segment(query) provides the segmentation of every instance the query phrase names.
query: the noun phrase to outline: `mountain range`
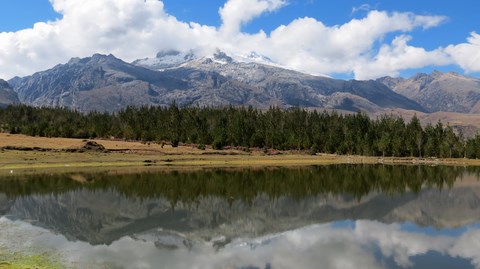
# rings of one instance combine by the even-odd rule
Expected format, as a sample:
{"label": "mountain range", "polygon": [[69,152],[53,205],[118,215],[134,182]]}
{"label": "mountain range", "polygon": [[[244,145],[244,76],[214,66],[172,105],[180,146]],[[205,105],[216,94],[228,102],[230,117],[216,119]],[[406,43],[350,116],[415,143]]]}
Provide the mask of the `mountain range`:
{"label": "mountain range", "polygon": [[394,91],[417,102],[429,112],[440,112],[438,111],[448,112],[469,113],[476,114],[480,113],[480,79],[467,77],[454,72],[444,73],[435,71],[430,74],[420,73],[408,79],[386,77],[376,80],[382,83]]}
{"label": "mountain range", "polygon": [[74,109],[81,112],[96,111],[115,112],[127,106],[155,105],[166,106],[174,102],[182,106],[194,105],[203,106],[251,106],[262,109],[274,106],[286,108],[299,106],[310,109],[333,109],[356,112],[360,110],[369,114],[405,111],[412,111],[419,114],[440,112],[470,114],[480,113],[480,79],[465,76],[455,73],[444,73],[436,71],[430,74],[421,73],[409,78],[399,78],[385,77],[370,81],[344,80],[307,74],[285,68],[264,57],[253,52],[247,55],[230,55],[218,50],[210,56],[200,57],[193,51],[160,51],[155,58],[147,58],[128,63],[111,55],[96,54],[86,58],[73,58],[68,62],[23,78],[16,77],[6,82],[0,83],[0,106],[18,102],[35,106],[59,106]]}
{"label": "mountain range", "polygon": [[238,106],[251,105],[258,108],[267,108],[271,106],[277,106],[286,108],[296,106],[311,108],[339,109],[353,111],[361,110],[371,112],[387,108],[398,108],[427,112],[421,105],[391,90],[382,83],[375,81],[342,80],[310,75],[278,67],[274,64],[268,65],[268,61],[254,54],[241,60],[233,58],[219,50],[210,57],[196,57],[192,52],[185,54],[178,52],[159,53],[156,59],[146,59],[127,63],[111,55],[96,54],[91,57],[81,59],[75,58],[68,62],[23,78],[15,78],[9,81],[22,103],[37,106],[62,106],[85,112],[91,110],[114,112],[129,105],[168,105],[175,101],[180,105],[218,106],[233,105]]}

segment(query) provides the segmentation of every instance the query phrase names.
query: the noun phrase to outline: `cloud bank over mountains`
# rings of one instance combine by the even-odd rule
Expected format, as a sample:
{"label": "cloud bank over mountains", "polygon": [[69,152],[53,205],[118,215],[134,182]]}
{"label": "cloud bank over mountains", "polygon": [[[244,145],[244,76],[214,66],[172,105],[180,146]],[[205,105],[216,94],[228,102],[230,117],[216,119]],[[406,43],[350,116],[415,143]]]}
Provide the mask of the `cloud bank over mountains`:
{"label": "cloud bank over mountains", "polygon": [[[0,78],[8,79],[14,76],[25,76],[67,61],[73,57],[85,57],[96,53],[113,54],[127,61],[153,56],[160,50],[185,50],[194,49],[206,55],[220,48],[228,53],[245,54],[254,51],[270,58],[275,62],[289,68],[314,74],[343,74],[352,75],[357,79],[368,79],[386,75],[397,76],[400,71],[434,65],[439,66],[456,64],[468,72],[480,72],[480,35],[473,31],[463,44],[447,44],[432,51],[410,45],[413,30],[426,31],[447,21],[445,16],[427,16],[404,12],[393,12],[370,10],[362,19],[353,19],[341,25],[327,25],[311,17],[298,18],[285,25],[280,25],[270,33],[262,31],[253,34],[242,31],[242,26],[265,13],[271,13],[283,8],[288,8],[288,0],[228,0],[218,11],[223,25],[217,27],[191,22],[184,22],[167,13],[161,0],[102,0],[96,1],[50,0],[53,9],[63,16],[55,21],[37,23],[31,28],[13,32],[0,32]],[[391,42],[386,39],[385,35],[395,35]]]}

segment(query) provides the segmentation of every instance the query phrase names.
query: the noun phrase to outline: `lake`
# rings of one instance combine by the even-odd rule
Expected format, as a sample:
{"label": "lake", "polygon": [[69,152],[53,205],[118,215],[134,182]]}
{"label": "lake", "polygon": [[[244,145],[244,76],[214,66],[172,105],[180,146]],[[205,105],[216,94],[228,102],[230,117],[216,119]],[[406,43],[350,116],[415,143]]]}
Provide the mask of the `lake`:
{"label": "lake", "polygon": [[480,268],[480,168],[432,166],[353,165],[333,165],[302,168],[280,168],[149,172],[130,174],[112,172],[24,175],[0,177],[0,259],[10,259],[19,253],[25,256],[42,255],[66,268],[225,268],[232,269],[332,268]]}

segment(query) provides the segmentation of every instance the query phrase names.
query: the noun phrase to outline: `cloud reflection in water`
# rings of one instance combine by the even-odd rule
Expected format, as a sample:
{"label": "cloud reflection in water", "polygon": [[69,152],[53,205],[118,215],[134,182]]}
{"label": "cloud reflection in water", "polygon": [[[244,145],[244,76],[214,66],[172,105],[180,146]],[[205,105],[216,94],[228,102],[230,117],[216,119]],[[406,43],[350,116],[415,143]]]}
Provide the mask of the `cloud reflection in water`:
{"label": "cloud reflection in water", "polygon": [[214,248],[213,242],[193,241],[187,244],[189,239],[179,234],[166,235],[161,231],[155,230],[132,236],[123,237],[109,245],[93,246],[87,243],[78,241],[69,241],[63,236],[21,221],[13,221],[4,217],[0,219],[0,250],[6,246],[11,250],[20,249],[28,249],[42,253],[50,252],[55,253],[70,267],[83,268],[209,268],[275,269],[292,268],[321,268],[328,269],[343,268],[418,268],[415,261],[418,257],[429,258],[433,252],[447,260],[461,259],[467,260],[468,268],[480,268],[480,230],[474,226],[470,226],[462,233],[457,236],[452,236],[439,230],[437,234],[427,234],[420,228],[407,230],[403,229],[404,224],[384,224],[380,222],[360,220],[352,222],[352,225],[338,225],[334,223],[315,225],[277,234],[256,238],[243,238],[236,239],[220,248]]}

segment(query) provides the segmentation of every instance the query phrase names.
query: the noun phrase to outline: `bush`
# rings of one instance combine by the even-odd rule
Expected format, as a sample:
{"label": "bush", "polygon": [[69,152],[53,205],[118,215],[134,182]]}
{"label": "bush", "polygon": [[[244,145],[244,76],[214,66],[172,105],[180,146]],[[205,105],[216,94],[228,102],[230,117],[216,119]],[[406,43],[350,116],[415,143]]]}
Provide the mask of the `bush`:
{"label": "bush", "polygon": [[214,140],[213,145],[212,143],[212,148],[216,150],[222,150],[224,145],[222,144],[224,143],[220,140]]}
{"label": "bush", "polygon": [[173,139],[171,142],[172,147],[178,147],[179,143],[179,140],[177,139]]}

